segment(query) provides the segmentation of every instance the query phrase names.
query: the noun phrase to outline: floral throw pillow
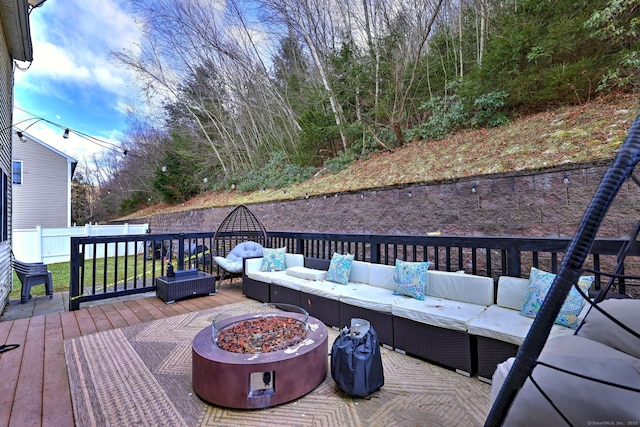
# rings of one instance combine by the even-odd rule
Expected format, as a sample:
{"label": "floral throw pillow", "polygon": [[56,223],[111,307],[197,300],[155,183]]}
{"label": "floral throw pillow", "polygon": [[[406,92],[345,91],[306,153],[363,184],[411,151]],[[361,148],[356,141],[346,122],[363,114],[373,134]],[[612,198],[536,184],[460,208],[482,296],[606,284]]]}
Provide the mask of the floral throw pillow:
{"label": "floral throw pillow", "polygon": [[285,259],[286,247],[273,249],[269,248],[263,248],[263,256],[261,268],[261,271],[265,272],[270,271],[282,271],[286,269],[285,263]]}
{"label": "floral throw pillow", "polygon": [[[530,273],[529,284],[520,314],[525,316],[534,318],[537,314],[557,274],[555,274],[543,271],[532,267]],[[578,317],[583,308],[585,301],[578,291],[572,287],[554,323],[574,329],[578,326]],[[583,292],[586,293],[594,280],[594,276],[581,276],[578,281],[578,285]]]}
{"label": "floral throw pillow", "polygon": [[395,266],[394,279],[395,284],[393,292],[394,295],[401,295],[411,297],[420,300],[424,300],[426,283],[426,277],[430,262],[408,262],[400,260],[396,260]]}
{"label": "floral throw pillow", "polygon": [[350,254],[342,255],[335,252],[332,257],[328,271],[325,280],[335,282],[340,284],[347,285],[349,281],[349,277],[353,260],[355,255]]}

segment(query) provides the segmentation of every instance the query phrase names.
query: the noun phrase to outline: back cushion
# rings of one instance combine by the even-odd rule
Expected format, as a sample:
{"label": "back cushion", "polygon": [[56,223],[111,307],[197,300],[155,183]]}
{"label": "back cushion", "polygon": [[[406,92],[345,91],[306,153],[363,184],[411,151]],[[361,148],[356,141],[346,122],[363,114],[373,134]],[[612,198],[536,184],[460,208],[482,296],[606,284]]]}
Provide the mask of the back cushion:
{"label": "back cushion", "polygon": [[296,254],[286,253],[285,256],[285,265],[288,269],[288,267],[303,266],[304,264],[304,256],[301,254]]}
{"label": "back cushion", "polygon": [[261,267],[263,258],[261,257],[259,258],[252,258],[246,259],[244,260],[245,268],[245,273],[247,273],[261,270]]}
{"label": "back cushion", "polygon": [[425,295],[457,301],[488,306],[494,304],[494,283],[492,278],[467,274],[463,273],[427,270],[427,285]]}
{"label": "back cushion", "polygon": [[369,285],[387,289],[392,290],[394,289],[394,277],[395,267],[386,265],[372,263],[369,267],[369,276],[368,283]]}
{"label": "back cushion", "polygon": [[497,300],[497,305],[508,308],[520,311],[522,307],[529,284],[529,280],[527,279],[505,276],[501,276],[498,283]]}
{"label": "back cushion", "polygon": [[[593,308],[585,319],[583,324],[578,331],[577,335],[593,340],[626,353],[640,359],[640,339],[619,326],[597,310]],[[634,299],[609,299],[598,303],[602,309],[634,332],[640,333],[640,300]]]}
{"label": "back cushion", "polygon": [[370,264],[365,262],[359,261],[353,261],[352,263],[351,270],[349,276],[349,281],[352,282],[363,283],[367,283],[369,278],[369,268]]}

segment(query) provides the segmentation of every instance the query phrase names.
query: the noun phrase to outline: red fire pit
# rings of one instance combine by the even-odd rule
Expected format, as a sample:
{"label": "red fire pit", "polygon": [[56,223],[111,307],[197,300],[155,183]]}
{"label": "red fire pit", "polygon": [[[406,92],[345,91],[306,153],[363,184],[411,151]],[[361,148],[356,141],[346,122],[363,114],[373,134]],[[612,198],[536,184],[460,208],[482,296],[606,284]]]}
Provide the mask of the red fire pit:
{"label": "red fire pit", "polygon": [[[291,401],[310,392],[325,379],[328,369],[328,332],[326,326],[299,307],[283,304],[264,304],[261,310],[252,313],[226,312],[217,316],[212,325],[198,333],[192,342],[192,384],[195,391],[203,400],[219,406],[242,409],[265,408]],[[264,324],[277,325],[276,330],[266,330],[260,329]]]}

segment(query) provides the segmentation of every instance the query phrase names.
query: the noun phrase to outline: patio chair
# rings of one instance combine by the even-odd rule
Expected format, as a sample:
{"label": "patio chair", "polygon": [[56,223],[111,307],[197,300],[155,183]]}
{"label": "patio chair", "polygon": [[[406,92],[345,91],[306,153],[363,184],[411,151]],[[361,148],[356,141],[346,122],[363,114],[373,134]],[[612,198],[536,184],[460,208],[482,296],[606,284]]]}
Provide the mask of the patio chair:
{"label": "patio chair", "polygon": [[220,285],[225,278],[230,278],[231,280],[235,277],[241,277],[243,272],[243,262],[244,258],[261,257],[263,254],[263,246],[257,242],[247,241],[237,245],[228,253],[226,257],[214,256],[214,260],[218,266],[223,270],[219,280]]}
{"label": "patio chair", "polygon": [[240,243],[247,241],[254,241],[266,247],[267,241],[267,234],[265,228],[257,217],[244,205],[239,205],[230,212],[223,220],[216,231],[213,238],[214,242],[214,253],[218,256],[224,256]]}
{"label": "patio chair", "polygon": [[[239,245],[244,242],[250,242],[259,244],[262,248],[267,246],[267,233],[264,227],[258,218],[244,205],[239,205],[230,212],[223,220],[216,231],[213,238],[212,254],[219,259],[226,258],[229,253]],[[221,278],[226,277],[231,274],[242,274],[237,272],[232,273],[230,270],[226,270],[216,261]]]}
{"label": "patio chair", "polygon": [[21,292],[21,304],[26,303],[31,297],[30,291],[33,286],[43,284],[45,285],[46,294],[51,298],[53,297],[53,285],[52,274],[48,270],[47,265],[40,263],[30,263],[22,262],[12,258],[11,263],[12,267],[15,271],[22,285]]}
{"label": "patio chair", "polygon": [[[598,230],[617,194],[629,178],[640,187],[640,180],[632,174],[640,158],[640,113],[636,118],[614,160],[601,181],[584,215],[576,234],[567,249],[557,274],[554,279],[527,335],[520,347],[516,356],[499,390],[485,421],[485,426],[502,426],[516,398],[528,381],[533,382],[533,372],[538,364],[550,334],[551,328],[569,292],[583,271],[582,266],[589,253]],[[598,272],[610,277],[608,285],[600,289],[593,301],[587,302],[592,306],[584,319],[592,315],[592,308],[596,307],[602,302],[615,279],[638,279],[631,276],[625,276],[623,269],[625,257],[633,250],[637,250],[637,244],[640,227],[640,221],[618,255],[618,262],[612,273]],[[612,393],[611,390],[625,390],[638,391],[613,380],[608,382],[602,393],[583,392],[583,395],[597,395],[601,397]],[[602,383],[602,379],[596,379],[598,374],[602,376],[604,363],[593,361],[594,371],[592,377],[582,376],[593,383]],[[617,326],[634,335],[636,348],[640,334],[615,318],[615,313],[607,315]],[[568,424],[572,423],[555,403],[552,409]],[[541,382],[535,382],[540,394],[552,403]],[[576,407],[574,395],[571,397],[571,406]],[[565,391],[566,395],[575,392],[576,388]],[[589,297],[576,287],[585,299]],[[537,418],[542,419],[540,412],[535,412]],[[581,354],[579,358],[584,359],[589,354]],[[559,372],[556,366],[546,365]],[[619,365],[609,360],[610,365]],[[565,370],[570,375],[577,375]],[[612,332],[607,335],[616,335]]]}

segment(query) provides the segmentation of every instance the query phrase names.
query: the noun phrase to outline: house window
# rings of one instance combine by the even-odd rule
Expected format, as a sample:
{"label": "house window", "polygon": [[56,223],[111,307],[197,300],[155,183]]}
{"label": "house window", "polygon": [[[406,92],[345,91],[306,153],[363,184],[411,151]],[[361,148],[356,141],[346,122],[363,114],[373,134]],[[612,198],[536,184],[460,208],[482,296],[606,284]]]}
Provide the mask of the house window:
{"label": "house window", "polygon": [[13,173],[12,171],[13,177],[13,184],[17,185],[21,185],[23,181],[23,162],[21,161],[13,161]]}
{"label": "house window", "polygon": [[9,180],[8,175],[3,172],[1,175],[1,179],[0,186],[2,193],[0,200],[1,204],[0,209],[0,241],[4,241],[8,240],[9,236],[8,232],[9,198],[8,192],[9,188]]}

